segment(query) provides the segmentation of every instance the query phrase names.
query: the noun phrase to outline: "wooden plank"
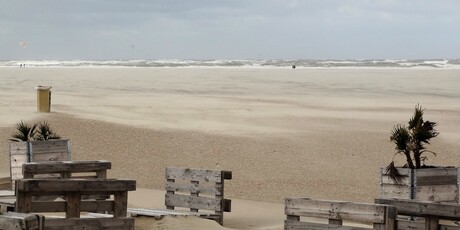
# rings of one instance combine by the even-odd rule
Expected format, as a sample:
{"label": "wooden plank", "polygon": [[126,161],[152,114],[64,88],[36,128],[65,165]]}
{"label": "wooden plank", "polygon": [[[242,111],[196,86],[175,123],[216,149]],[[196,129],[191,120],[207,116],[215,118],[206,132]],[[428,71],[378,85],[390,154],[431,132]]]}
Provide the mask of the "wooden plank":
{"label": "wooden plank", "polygon": [[398,185],[386,184],[382,184],[380,188],[380,197],[382,198],[386,198],[405,199],[410,199],[411,197],[411,192],[409,187],[405,185]]}
{"label": "wooden plank", "polygon": [[50,140],[46,141],[30,141],[30,162],[53,161],[70,161],[70,145],[69,140]]}
{"label": "wooden plank", "polygon": [[387,211],[387,206],[361,203],[356,203],[341,201],[314,200],[307,198],[286,198],[285,209],[285,215],[293,215],[309,217],[313,217],[331,219],[339,219],[363,223],[385,223]]}
{"label": "wooden plank", "polygon": [[128,217],[122,218],[82,218],[60,219],[46,219],[45,225],[47,230],[97,230],[134,230],[134,218]]}
{"label": "wooden plank", "polygon": [[81,208],[80,203],[81,205],[81,194],[77,192],[66,193],[66,218],[79,218],[80,216]]}
{"label": "wooden plank", "polygon": [[323,224],[319,223],[305,222],[289,220],[285,220],[285,228],[283,229],[296,230],[328,230],[332,229],[343,230],[368,230],[373,228],[368,228],[352,226],[335,225]]}
{"label": "wooden plank", "polygon": [[440,202],[453,202],[457,203],[458,197],[458,189],[457,185],[433,185],[431,186],[419,186],[415,187],[415,200],[429,201]]}
{"label": "wooden plank", "polygon": [[452,167],[438,167],[434,168],[423,168],[415,170],[415,175],[414,175],[417,180],[424,177],[429,177],[437,175],[444,176],[457,176],[458,172],[458,168]]}
{"label": "wooden plank", "polygon": [[22,171],[22,167],[11,167],[11,176],[12,180],[22,179],[23,177]]}
{"label": "wooden plank", "polygon": [[424,229],[425,227],[425,223],[423,222],[417,221],[413,221],[406,219],[398,219],[397,222],[397,229],[400,230],[409,230]]}
{"label": "wooden plank", "polygon": [[21,191],[16,191],[16,200],[15,211],[23,213],[29,213],[31,212],[32,196],[29,194],[25,193]]}
{"label": "wooden plank", "polygon": [[66,161],[70,160],[70,157],[67,152],[49,152],[45,153],[32,153],[31,157],[31,161],[36,162],[56,161]]}
{"label": "wooden plank", "polygon": [[31,192],[54,192],[61,193],[78,191],[85,192],[101,192],[105,191],[109,192],[122,191],[134,191],[136,188],[136,181],[127,179],[122,180],[114,179],[94,179],[90,180],[84,179],[22,179],[18,181],[18,191]]}
{"label": "wooden plank", "polygon": [[20,141],[22,142],[10,142],[9,145],[9,151],[10,155],[29,155],[29,146],[28,142]]}
{"label": "wooden plank", "polygon": [[222,209],[222,200],[206,197],[195,197],[183,195],[171,194],[166,194],[165,199],[166,206],[182,207],[187,208],[203,209],[206,210],[221,211]]}
{"label": "wooden plank", "polygon": [[[385,184],[394,185],[395,183],[391,178],[389,175],[381,175],[381,184]],[[405,186],[410,186],[410,178],[408,177],[404,177],[398,185]]]}
{"label": "wooden plank", "polygon": [[204,182],[217,182],[219,183],[223,181],[223,171],[209,170],[201,169],[179,168],[172,167],[168,167],[167,169],[166,167],[166,179],[183,180],[195,181]]}
{"label": "wooden plank", "polygon": [[221,216],[213,213],[193,212],[182,210],[178,210],[158,209],[136,208],[128,208],[128,215],[131,216],[149,216],[157,218],[155,219],[160,219],[165,216],[196,216],[217,221],[217,222],[220,220]]}
{"label": "wooden plank", "polygon": [[210,183],[205,184],[203,183],[196,185],[189,183],[179,183],[167,181],[165,187],[166,190],[169,191],[179,192],[186,193],[197,193],[209,195],[222,195],[222,193],[223,185],[219,183],[220,184],[208,184]]}
{"label": "wooden plank", "polygon": [[0,229],[11,230],[43,230],[44,228],[43,218],[36,214],[32,214],[18,213],[10,212],[3,215],[0,215]]}
{"label": "wooden plank", "polygon": [[28,162],[28,156],[26,155],[22,155],[22,154],[20,155],[11,155],[10,158],[10,167],[19,167],[21,168],[23,164]]}
{"label": "wooden plank", "polygon": [[49,140],[45,141],[32,141],[30,142],[31,150],[34,154],[58,152],[63,152],[68,153],[70,148],[69,140]]}
{"label": "wooden plank", "polygon": [[[66,201],[33,201],[31,205],[31,212],[43,213],[50,212],[66,212]],[[114,201],[110,200],[82,200],[80,206],[80,211],[85,212],[112,211],[114,208]]]}
{"label": "wooden plank", "polygon": [[[66,201],[33,201],[32,203],[31,212],[66,212]],[[111,200],[82,200],[80,206],[80,211],[85,212],[112,211],[115,203]]]}
{"label": "wooden plank", "polygon": [[114,199],[114,209],[113,214],[114,212],[114,217],[126,217],[127,215],[127,208],[128,198],[128,194],[125,190],[124,192],[118,192],[114,194],[115,198]]}
{"label": "wooden plank", "polygon": [[408,200],[386,199],[376,199],[374,203],[381,204],[392,205],[396,207],[399,215],[416,216],[437,216],[442,219],[451,220],[460,220],[460,215],[459,217],[460,209],[460,205],[452,203],[439,203],[418,201]]}
{"label": "wooden plank", "polygon": [[60,161],[56,162],[33,162],[27,163],[23,165],[23,171],[28,173],[37,174],[53,173],[68,172],[98,172],[96,171],[111,169],[111,162],[107,161]]}
{"label": "wooden plank", "polygon": [[435,185],[456,185],[457,183],[457,176],[455,175],[452,175],[448,176],[432,176],[418,177],[416,181],[416,186]]}

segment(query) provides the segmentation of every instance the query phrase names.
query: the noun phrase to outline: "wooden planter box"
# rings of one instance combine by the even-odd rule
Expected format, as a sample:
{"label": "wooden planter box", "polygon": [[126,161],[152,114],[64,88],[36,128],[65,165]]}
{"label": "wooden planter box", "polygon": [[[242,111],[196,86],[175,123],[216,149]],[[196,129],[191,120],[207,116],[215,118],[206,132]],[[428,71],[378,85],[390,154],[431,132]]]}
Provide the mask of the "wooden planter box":
{"label": "wooden planter box", "polygon": [[459,168],[451,167],[438,167],[434,168],[411,169],[407,168],[398,168],[399,174],[406,176],[400,184],[394,183],[386,173],[385,175],[385,168],[381,168],[380,175],[380,197],[384,198],[407,199],[423,201],[450,202],[460,203],[459,192]]}
{"label": "wooden planter box", "polygon": [[47,141],[15,142],[9,142],[10,168],[10,172],[12,183],[12,188],[14,191],[15,181],[18,179],[23,179],[22,166],[25,163],[32,162],[55,161],[67,161],[71,159],[70,148],[70,140],[49,140]]}

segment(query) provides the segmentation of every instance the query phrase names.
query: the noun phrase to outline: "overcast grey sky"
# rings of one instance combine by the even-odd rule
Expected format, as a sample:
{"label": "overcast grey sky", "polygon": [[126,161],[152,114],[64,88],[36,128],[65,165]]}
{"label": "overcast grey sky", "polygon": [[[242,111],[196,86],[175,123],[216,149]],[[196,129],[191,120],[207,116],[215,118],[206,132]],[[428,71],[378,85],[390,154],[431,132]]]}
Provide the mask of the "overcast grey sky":
{"label": "overcast grey sky", "polygon": [[[285,59],[351,59],[372,58],[377,59],[396,58],[401,59],[460,58],[460,0],[239,0],[0,0],[0,60],[43,60],[171,59],[260,59],[264,58]],[[27,46],[21,47],[20,41],[25,41]]]}

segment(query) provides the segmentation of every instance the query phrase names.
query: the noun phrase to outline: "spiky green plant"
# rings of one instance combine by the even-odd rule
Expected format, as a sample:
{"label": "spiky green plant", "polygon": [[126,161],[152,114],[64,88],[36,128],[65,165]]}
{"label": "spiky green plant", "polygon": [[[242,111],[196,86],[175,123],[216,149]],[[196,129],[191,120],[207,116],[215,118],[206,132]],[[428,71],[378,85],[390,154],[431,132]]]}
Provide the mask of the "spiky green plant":
{"label": "spiky green plant", "polygon": [[37,127],[38,129],[36,133],[36,140],[40,140],[44,141],[54,139],[61,139],[61,137],[52,131],[47,121],[42,121],[44,122],[40,122]]}
{"label": "spiky green plant", "polygon": [[21,120],[21,121],[16,124],[16,131],[12,136],[11,141],[19,142],[22,141],[29,141],[34,140],[34,138],[36,130],[37,125],[36,124],[32,125],[30,125]]}
{"label": "spiky green plant", "polygon": [[[434,152],[427,150],[425,145],[430,143],[431,139],[439,135],[439,133],[433,128],[436,126],[436,122],[424,121],[423,117],[424,109],[420,105],[416,105],[413,117],[409,121],[407,127],[400,124],[394,127],[391,134],[390,139],[395,145],[396,154],[403,154],[406,158],[406,166],[412,169],[418,169],[422,167],[421,162],[427,157],[422,155],[425,153],[431,153],[437,155]],[[395,182],[400,179],[394,164],[393,160],[387,167],[387,172]]]}
{"label": "spiky green plant", "polygon": [[47,121],[39,122],[32,125],[30,125],[25,122],[21,120],[21,121],[16,124],[16,131],[12,136],[11,141],[19,142],[22,141],[35,141],[33,140],[44,141],[54,139],[61,139],[61,137],[52,131]]}

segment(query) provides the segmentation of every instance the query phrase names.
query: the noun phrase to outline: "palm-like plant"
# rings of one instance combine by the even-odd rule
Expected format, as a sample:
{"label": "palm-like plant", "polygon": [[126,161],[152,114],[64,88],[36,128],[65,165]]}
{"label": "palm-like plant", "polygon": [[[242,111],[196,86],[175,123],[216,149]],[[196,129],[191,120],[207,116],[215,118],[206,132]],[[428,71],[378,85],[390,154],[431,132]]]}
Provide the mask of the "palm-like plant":
{"label": "palm-like plant", "polygon": [[[394,127],[391,134],[390,139],[395,145],[396,154],[403,154],[406,158],[406,163],[405,167],[408,167],[412,169],[418,169],[422,167],[421,163],[424,158],[423,153],[431,153],[435,155],[435,153],[426,149],[425,144],[430,144],[430,140],[440,134],[434,129],[436,122],[424,121],[423,118],[424,109],[420,105],[416,105],[413,117],[409,121],[407,127],[399,124]],[[397,182],[401,180],[401,176],[397,171],[393,160],[387,167],[387,172],[393,180]]]}
{"label": "palm-like plant", "polygon": [[52,131],[47,121],[42,121],[44,122],[40,122],[37,127],[37,129],[38,127],[36,140],[40,140],[44,141],[54,139],[60,139],[61,137]]}
{"label": "palm-like plant", "polygon": [[17,142],[22,141],[30,141],[34,139],[35,134],[37,125],[35,124],[31,126],[21,120],[21,121],[16,124],[16,133],[13,134],[11,139],[9,140]]}
{"label": "palm-like plant", "polygon": [[31,125],[28,124],[23,121],[21,121],[16,124],[16,133],[13,134],[11,139],[9,140],[17,142],[24,141],[35,141],[33,140],[44,141],[54,139],[61,139],[61,137],[52,131],[49,125],[46,121],[41,122]]}

